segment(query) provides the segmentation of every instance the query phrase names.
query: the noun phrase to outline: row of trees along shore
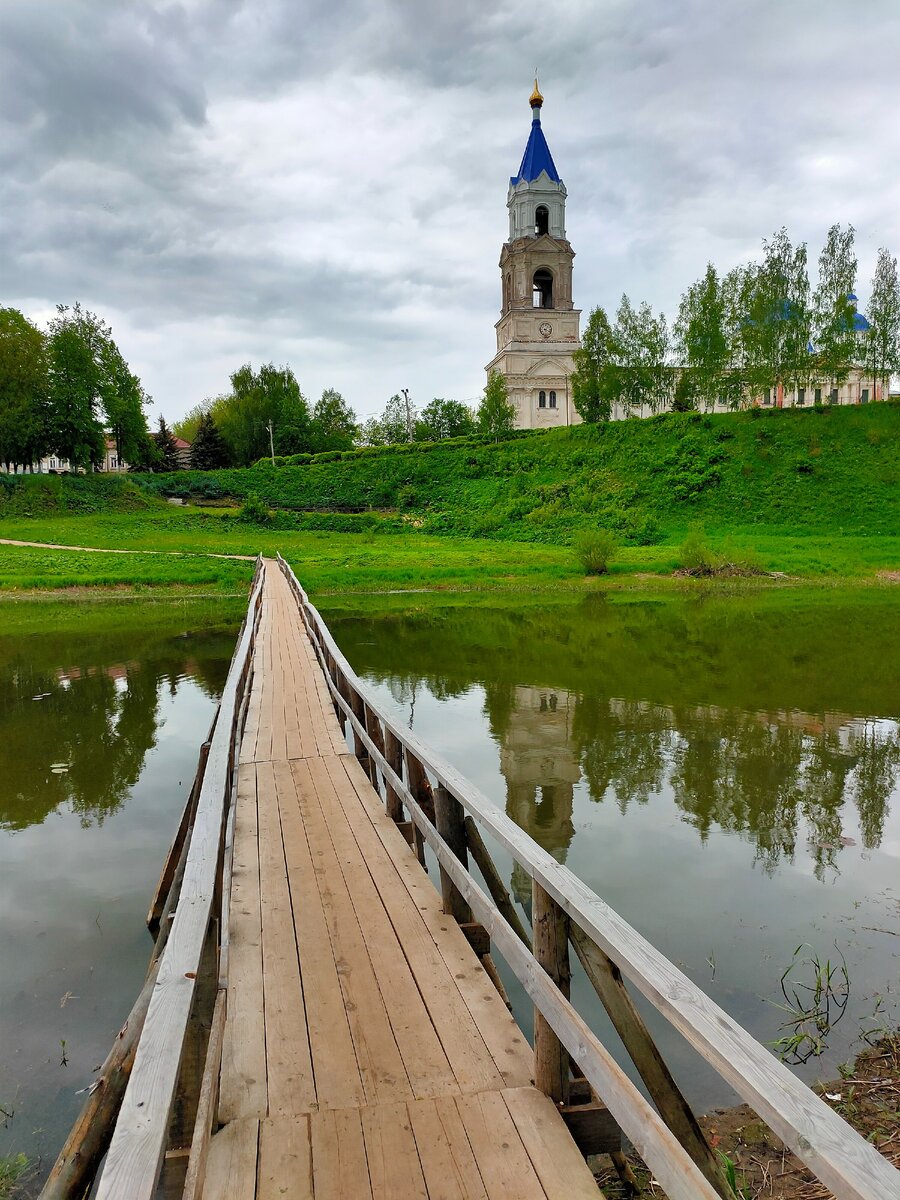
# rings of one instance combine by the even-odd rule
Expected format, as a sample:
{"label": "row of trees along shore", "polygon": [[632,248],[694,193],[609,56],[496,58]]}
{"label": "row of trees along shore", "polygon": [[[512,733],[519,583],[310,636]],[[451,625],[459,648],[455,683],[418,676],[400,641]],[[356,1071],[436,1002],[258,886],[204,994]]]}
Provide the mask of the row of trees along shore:
{"label": "row of trees along shore", "polygon": [[174,433],[192,444],[191,465],[199,470],[231,465],[244,467],[270,455],[285,456],[347,450],[359,445],[389,445],[421,441],[433,441],[479,433],[498,437],[514,428],[514,410],[507,400],[504,380],[497,376],[491,380],[476,412],[460,402],[436,397],[419,411],[407,393],[392,395],[381,414],[358,424],[351,408],[337,391],[327,388],[313,405],[303,394],[291,369],[267,364],[255,371],[248,363],[231,375],[231,391],[200,404],[173,426]]}
{"label": "row of trees along shore", "polygon": [[818,261],[817,286],[810,287],[806,243],[792,244],[784,228],[763,243],[761,260],[719,274],[713,264],[684,294],[671,332],[664,314],[655,315],[646,302],[635,308],[624,294],[613,322],[599,306],[591,312],[575,360],[572,388],[574,404],[584,421],[595,422],[609,419],[614,405],[627,412],[668,407],[683,410],[719,404],[738,409],[771,388],[799,389],[818,384],[842,385],[855,370],[873,382],[886,386],[892,373],[900,370],[900,290],[896,259],[884,248],[879,249],[866,315],[869,328],[857,329],[855,296],[858,270],[853,226],[830,228]]}

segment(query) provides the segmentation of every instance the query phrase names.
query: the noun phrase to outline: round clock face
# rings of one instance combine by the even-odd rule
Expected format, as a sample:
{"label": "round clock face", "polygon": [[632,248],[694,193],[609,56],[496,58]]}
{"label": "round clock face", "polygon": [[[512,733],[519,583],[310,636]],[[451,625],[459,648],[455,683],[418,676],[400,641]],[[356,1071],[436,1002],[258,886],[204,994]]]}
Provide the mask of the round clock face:
{"label": "round clock face", "polygon": [[549,338],[552,332],[552,325],[548,322],[542,322],[539,326],[539,331],[543,338]]}

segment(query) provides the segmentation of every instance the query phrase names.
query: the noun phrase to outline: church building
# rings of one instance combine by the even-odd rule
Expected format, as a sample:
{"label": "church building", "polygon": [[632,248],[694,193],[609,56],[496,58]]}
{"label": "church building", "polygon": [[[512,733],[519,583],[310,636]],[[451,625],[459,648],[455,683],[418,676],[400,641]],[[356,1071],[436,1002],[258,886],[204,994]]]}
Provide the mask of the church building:
{"label": "church building", "polygon": [[532,116],[531,130],[518,173],[510,179],[507,203],[509,214],[509,239],[503,246],[500,258],[502,298],[500,319],[496,324],[497,353],[486,368],[489,377],[495,370],[506,378],[509,399],[515,409],[518,428],[546,428],[581,423],[571,397],[570,377],[574,369],[572,354],[580,345],[579,323],[580,310],[574,308],[572,296],[572,266],[574,253],[566,237],[565,216],[566,188],[557,171],[541,126],[542,96],[536,82],[530,101]]}

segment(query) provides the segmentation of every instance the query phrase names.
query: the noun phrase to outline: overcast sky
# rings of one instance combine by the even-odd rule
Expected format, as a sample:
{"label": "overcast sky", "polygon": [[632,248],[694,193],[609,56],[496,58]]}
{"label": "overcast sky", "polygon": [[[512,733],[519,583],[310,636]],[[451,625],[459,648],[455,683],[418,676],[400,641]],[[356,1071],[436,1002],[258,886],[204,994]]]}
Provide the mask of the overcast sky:
{"label": "overcast sky", "polygon": [[420,406],[436,395],[474,401],[482,389],[500,301],[499,252],[507,231],[506,190],[528,138],[533,70],[539,67],[545,133],[569,194],[566,224],[575,252],[575,304],[615,308],[622,291],[674,315],[679,295],[711,259],[724,270],[755,255],[762,239],[784,223],[815,259],[830,223],[856,225],[863,309],[878,245],[900,252],[900,4],[895,0],[554,0],[545,4],[412,0],[181,0],[0,0],[0,301],[45,322],[57,302],[81,301],[110,320],[118,344],[165,416],[174,420],[203,398],[226,389],[228,373],[243,361],[289,363],[308,397],[336,386],[363,416],[379,411],[392,393],[407,386]]}

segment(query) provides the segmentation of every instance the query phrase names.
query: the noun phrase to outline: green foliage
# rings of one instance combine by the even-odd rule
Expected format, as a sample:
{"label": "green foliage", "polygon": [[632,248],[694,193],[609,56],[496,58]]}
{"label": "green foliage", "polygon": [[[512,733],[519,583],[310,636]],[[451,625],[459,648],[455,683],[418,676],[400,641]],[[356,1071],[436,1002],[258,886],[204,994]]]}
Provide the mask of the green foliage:
{"label": "green foliage", "polygon": [[456,437],[471,435],[476,431],[475,419],[470,409],[459,401],[435,398],[422,410],[415,427],[415,441],[434,442]]}
{"label": "green foliage", "polygon": [[900,283],[897,272],[897,260],[884,248],[879,248],[868,311],[870,326],[865,343],[865,361],[872,366],[873,379],[880,379],[885,395],[889,386],[891,374],[900,370]]}
{"label": "green foliage", "polygon": [[477,418],[479,431],[497,441],[513,429],[515,420],[515,409],[508,401],[506,380],[499,372],[493,371],[486,386],[484,395],[479,407]]}
{"label": "green foliage", "polygon": [[848,298],[856,289],[857,260],[854,250],[854,228],[850,224],[845,231],[836,223],[829,230],[826,242],[819,259],[819,280],[813,299],[813,317],[817,367],[823,377],[839,383],[847,379],[856,356],[856,334],[854,328],[855,304]]}
{"label": "green foliage", "polygon": [[355,415],[341,394],[333,389],[329,388],[324,390],[321,397],[316,403],[312,414],[311,449],[314,452],[350,450],[353,446],[358,432]]}
{"label": "green foliage", "polygon": [[571,379],[574,406],[584,422],[594,424],[609,420],[612,402],[616,392],[613,338],[608,318],[602,307],[597,307],[591,312],[581,340],[581,346],[573,354],[575,369]]}
{"label": "green foliage", "polygon": [[0,1156],[0,1200],[11,1199],[15,1193],[13,1189],[19,1184],[24,1182],[26,1176],[30,1173],[31,1164],[25,1153]]}
{"label": "green foliage", "polygon": [[100,318],[76,304],[73,308],[58,304],[56,317],[51,321],[49,328],[47,429],[46,448],[76,467],[86,467],[101,462],[105,454],[104,433],[100,415],[100,404],[104,383],[102,357],[111,337],[111,330]]}
{"label": "green foliage", "polygon": [[576,534],[573,544],[575,554],[586,575],[601,575],[607,572],[609,563],[615,553],[617,546],[617,540],[612,532],[604,529],[581,530]]}
{"label": "green foliage", "polygon": [[409,397],[408,392],[395,394],[389,399],[381,416],[370,418],[361,429],[361,435],[364,442],[371,446],[389,446],[409,443],[415,440],[417,417],[415,406]]}
{"label": "green foliage", "polygon": [[246,499],[238,514],[237,519],[245,524],[262,525],[267,525],[271,523],[272,515],[262,500],[255,494],[251,494]]}
{"label": "green foliage", "polygon": [[191,447],[190,462],[192,470],[208,471],[218,469],[228,465],[228,452],[211,412],[202,413]]}
{"label": "green foliage", "polygon": [[722,564],[722,556],[713,549],[702,530],[693,528],[682,543],[679,549],[679,563],[682,568],[695,574],[713,574]]}
{"label": "green foliage", "polygon": [[727,311],[727,290],[720,280],[714,267],[710,262],[702,279],[691,286],[681,300],[675,328],[676,350],[678,361],[683,368],[676,385],[674,404],[676,410],[686,411],[700,404],[710,407],[720,398],[728,399],[732,383],[732,351],[729,342]]}
{"label": "green foliage", "polygon": [[4,308],[0,310],[0,459],[6,466],[30,464],[41,457],[47,433],[46,397],[47,391],[47,350],[44,335],[16,309]]}
{"label": "green foliage", "polygon": [[169,472],[180,470],[177,446],[174,436],[169,429],[163,417],[159,416],[157,431],[152,435],[155,447],[158,462],[160,469]]}

